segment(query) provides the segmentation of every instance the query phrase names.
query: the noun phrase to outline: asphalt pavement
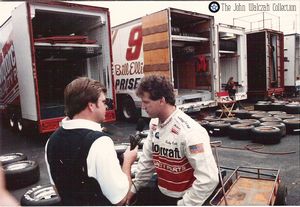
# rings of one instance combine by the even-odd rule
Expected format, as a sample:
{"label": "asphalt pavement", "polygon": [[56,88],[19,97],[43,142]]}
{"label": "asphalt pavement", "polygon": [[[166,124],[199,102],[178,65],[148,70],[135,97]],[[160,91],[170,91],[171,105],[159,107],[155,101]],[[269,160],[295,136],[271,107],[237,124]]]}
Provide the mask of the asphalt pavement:
{"label": "asphalt pavement", "polygon": [[[300,149],[300,139],[299,135],[288,135],[282,138],[280,144],[270,145],[266,145],[261,149],[257,150],[264,153],[258,153],[243,149],[247,145],[252,143],[248,140],[233,140],[228,137],[211,137],[211,141],[222,141],[222,146],[217,149],[219,158],[218,163],[222,166],[235,169],[239,166],[245,166],[265,168],[280,169],[280,176],[282,180],[286,185],[288,189],[287,202],[288,205],[300,205],[300,157],[299,153]],[[20,152],[27,155],[28,159],[37,161],[39,163],[40,171],[40,180],[36,183],[30,186],[24,188],[11,191],[14,197],[19,200],[26,191],[37,185],[50,183],[49,178],[47,173],[46,166],[44,159],[44,146],[49,135],[44,136],[43,138],[34,136],[27,136],[21,135],[1,123],[0,128],[0,154],[15,152]],[[134,134],[135,132],[136,124],[118,121],[110,124],[104,124],[107,128],[110,134],[115,143],[129,142],[128,141],[129,134]],[[267,152],[275,153],[280,152],[294,152],[294,153],[282,155],[264,154]]]}

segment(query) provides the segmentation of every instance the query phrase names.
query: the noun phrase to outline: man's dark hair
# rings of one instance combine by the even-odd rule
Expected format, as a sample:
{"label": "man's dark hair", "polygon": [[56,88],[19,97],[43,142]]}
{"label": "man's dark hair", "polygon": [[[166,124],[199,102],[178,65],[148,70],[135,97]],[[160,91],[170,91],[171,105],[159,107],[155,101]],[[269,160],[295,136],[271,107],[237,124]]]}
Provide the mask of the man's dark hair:
{"label": "man's dark hair", "polygon": [[152,76],[147,76],[142,79],[138,87],[136,92],[137,96],[142,97],[146,91],[150,94],[150,99],[153,100],[157,100],[163,97],[164,97],[167,103],[171,105],[175,105],[175,99],[174,90],[172,85],[170,81],[168,80],[163,76],[150,75]]}
{"label": "man's dark hair", "polygon": [[106,93],[107,90],[99,81],[95,80],[85,77],[79,77],[67,85],[64,91],[65,113],[70,119],[73,119],[74,115],[78,114],[80,112],[85,109],[85,108],[89,102],[93,103],[97,103],[98,99],[99,98],[101,93]]}

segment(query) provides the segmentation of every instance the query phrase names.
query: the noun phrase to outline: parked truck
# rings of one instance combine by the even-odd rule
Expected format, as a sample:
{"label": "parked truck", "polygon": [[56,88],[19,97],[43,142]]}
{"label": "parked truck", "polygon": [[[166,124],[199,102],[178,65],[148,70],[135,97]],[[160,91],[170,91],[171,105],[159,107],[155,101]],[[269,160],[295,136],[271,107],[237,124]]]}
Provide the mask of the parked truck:
{"label": "parked truck", "polygon": [[8,122],[11,127],[21,131],[35,127],[39,133],[51,132],[55,130],[64,116],[64,107],[63,92],[66,85],[78,76],[86,76],[101,81],[108,89],[107,94],[109,105],[106,115],[106,121],[115,121],[115,98],[111,65],[112,60],[110,23],[109,10],[106,8],[59,2],[35,1],[23,3],[12,11],[11,17],[1,26],[0,35],[0,61],[1,65],[0,72],[0,108],[2,115]]}
{"label": "parked truck", "polygon": [[247,99],[247,91],[248,87],[247,76],[247,51],[246,36],[245,29],[241,27],[219,23],[217,26],[217,33],[218,35],[216,39],[217,44],[217,55],[218,59],[217,64],[220,79],[219,86],[220,91],[225,90],[226,83],[232,76],[235,83],[236,89],[235,99],[239,101]]}
{"label": "parked truck", "polygon": [[285,93],[289,96],[295,95],[299,95],[300,89],[300,64],[299,66],[300,58],[300,35],[299,33],[295,33],[293,34],[288,34],[284,35],[284,48],[285,46],[284,53],[284,81]]}
{"label": "parked truck", "polygon": [[268,29],[260,29],[262,30],[251,31],[247,33],[247,52],[248,84],[248,98],[254,100],[262,99],[266,99],[271,96],[282,96],[284,91],[284,42],[283,33],[279,31]]}
{"label": "parked truck", "polygon": [[177,107],[187,113],[192,112],[200,111],[201,108],[216,106],[215,97],[215,93],[218,88],[218,74],[216,70],[216,46],[214,40],[215,36],[214,17],[193,12],[181,10],[173,8],[168,8],[161,11],[151,14],[139,18],[112,28],[113,64],[117,101],[117,112],[124,118],[128,120],[133,120],[137,118],[140,111],[142,116],[147,116],[141,108],[141,100],[135,94],[135,90],[142,77],[153,74],[162,75],[168,78],[174,86],[176,93],[176,103]]}

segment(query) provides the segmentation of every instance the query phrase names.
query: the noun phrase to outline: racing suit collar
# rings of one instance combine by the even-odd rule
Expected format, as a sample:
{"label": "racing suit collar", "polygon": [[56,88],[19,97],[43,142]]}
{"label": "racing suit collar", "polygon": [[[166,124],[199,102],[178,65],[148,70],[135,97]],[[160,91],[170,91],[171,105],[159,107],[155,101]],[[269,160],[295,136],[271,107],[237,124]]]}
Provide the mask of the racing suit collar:
{"label": "racing suit collar", "polygon": [[179,109],[176,108],[174,112],[162,123],[159,121],[159,127],[162,128],[169,124],[171,121],[173,116],[177,113]]}

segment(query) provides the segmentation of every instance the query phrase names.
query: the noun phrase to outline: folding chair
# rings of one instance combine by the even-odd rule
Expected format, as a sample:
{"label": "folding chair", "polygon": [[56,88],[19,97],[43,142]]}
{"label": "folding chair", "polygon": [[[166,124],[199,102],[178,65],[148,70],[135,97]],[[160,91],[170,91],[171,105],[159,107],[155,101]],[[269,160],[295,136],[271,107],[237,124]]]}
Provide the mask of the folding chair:
{"label": "folding chair", "polygon": [[231,99],[227,91],[216,92],[217,100],[217,102],[222,111],[221,115],[219,117],[221,118],[224,114],[227,118],[229,117],[233,117],[232,111],[236,102],[236,101]]}

